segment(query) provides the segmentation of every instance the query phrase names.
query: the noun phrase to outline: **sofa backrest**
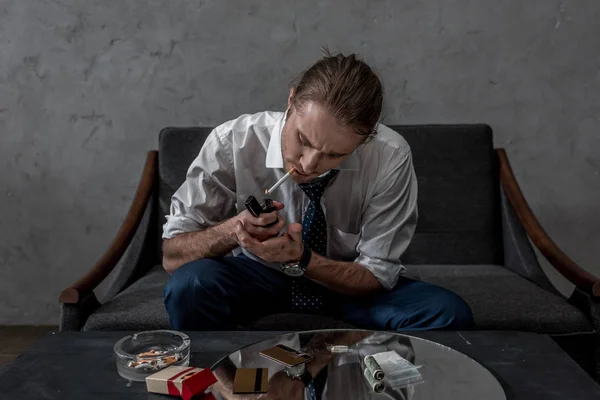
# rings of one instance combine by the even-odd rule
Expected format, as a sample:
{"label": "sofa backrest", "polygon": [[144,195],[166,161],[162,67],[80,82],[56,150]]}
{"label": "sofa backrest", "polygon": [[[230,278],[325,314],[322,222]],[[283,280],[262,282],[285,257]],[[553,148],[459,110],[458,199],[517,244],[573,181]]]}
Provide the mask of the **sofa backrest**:
{"label": "sofa backrest", "polygon": [[405,264],[502,264],[503,259],[501,227],[499,182],[493,145],[493,130],[485,124],[468,124],[464,125],[434,125],[390,126],[407,140],[411,148],[419,190],[418,199],[419,217],[415,236],[402,260]]}
{"label": "sofa backrest", "polygon": [[159,164],[158,173],[159,177],[158,188],[159,209],[158,213],[159,223],[159,232],[162,237],[162,227],[166,221],[165,216],[169,214],[171,198],[175,191],[182,185],[185,180],[187,171],[192,162],[198,154],[212,128],[206,127],[169,127],[162,129],[159,135]]}
{"label": "sofa backrest", "polygon": [[[492,131],[489,126],[477,125],[434,125],[390,126],[405,138],[411,146],[414,164],[419,184],[419,220],[414,239],[401,261],[406,264],[481,264],[502,262],[502,244],[500,222],[498,182],[494,158]],[[188,167],[197,155],[211,128],[194,127],[190,128],[165,128],[159,134],[159,234],[162,234],[162,226],[169,211],[171,196],[184,181]]]}

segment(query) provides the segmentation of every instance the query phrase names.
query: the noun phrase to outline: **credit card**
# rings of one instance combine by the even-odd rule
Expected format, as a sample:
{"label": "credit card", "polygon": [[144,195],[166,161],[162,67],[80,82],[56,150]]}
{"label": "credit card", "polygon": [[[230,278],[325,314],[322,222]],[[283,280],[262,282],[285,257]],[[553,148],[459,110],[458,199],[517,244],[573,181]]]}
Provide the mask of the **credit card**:
{"label": "credit card", "polygon": [[267,393],[268,384],[268,368],[238,368],[235,375],[233,389],[233,394]]}
{"label": "credit card", "polygon": [[262,356],[285,366],[290,367],[294,366],[310,361],[313,357],[306,353],[296,350],[284,345],[280,344],[262,351],[260,353]]}

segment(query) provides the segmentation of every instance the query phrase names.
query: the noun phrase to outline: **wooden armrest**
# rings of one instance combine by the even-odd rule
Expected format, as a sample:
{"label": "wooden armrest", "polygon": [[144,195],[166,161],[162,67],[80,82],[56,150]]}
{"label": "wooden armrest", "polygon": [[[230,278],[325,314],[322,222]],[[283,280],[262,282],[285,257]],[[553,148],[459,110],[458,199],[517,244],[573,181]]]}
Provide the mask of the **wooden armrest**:
{"label": "wooden armrest", "polygon": [[120,228],[112,242],[106,251],[89,272],[86,273],[83,277],[61,292],[59,301],[64,304],[76,304],[84,297],[93,291],[110,273],[123,255],[130,243],[142,219],[145,210],[152,193],[158,166],[158,151],[149,151],[147,156],[142,175],[133,200],[129,210]]}
{"label": "wooden armrest", "polygon": [[505,149],[495,149],[499,160],[500,180],[506,194],[518,218],[529,236],[535,245],[554,267],[559,272],[572,283],[582,290],[596,297],[600,297],[600,280],[582,268],[566,255],[555,243],[544,230],[530,208],[522,193],[509,162]]}

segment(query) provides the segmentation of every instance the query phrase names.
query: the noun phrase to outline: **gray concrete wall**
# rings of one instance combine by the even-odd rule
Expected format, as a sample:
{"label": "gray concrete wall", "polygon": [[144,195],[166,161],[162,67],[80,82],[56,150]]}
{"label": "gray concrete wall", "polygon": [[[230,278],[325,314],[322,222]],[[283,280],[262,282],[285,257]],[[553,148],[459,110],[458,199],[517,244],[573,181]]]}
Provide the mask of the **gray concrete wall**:
{"label": "gray concrete wall", "polygon": [[[158,130],[167,125],[214,125],[243,113],[284,107],[289,79],[317,58],[322,45],[347,52],[358,52],[380,72],[387,90],[386,119],[388,123],[488,122],[494,129],[496,144],[507,148],[523,190],[542,223],[567,253],[583,266],[600,275],[600,211],[600,3],[596,0],[559,1],[481,0],[330,1],[310,2],[275,1],[129,0],[0,0],[0,324],[56,323],[59,312],[57,297],[61,289],[84,273],[94,263],[111,240],[130,204],[147,150],[156,147]],[[552,275],[566,293],[570,288]]]}

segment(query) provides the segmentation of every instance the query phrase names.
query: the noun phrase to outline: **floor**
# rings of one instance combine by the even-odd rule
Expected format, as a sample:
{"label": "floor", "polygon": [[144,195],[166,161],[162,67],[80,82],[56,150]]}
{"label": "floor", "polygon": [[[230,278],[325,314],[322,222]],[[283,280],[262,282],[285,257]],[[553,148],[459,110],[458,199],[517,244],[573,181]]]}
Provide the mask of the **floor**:
{"label": "floor", "polygon": [[20,354],[40,338],[50,332],[57,330],[57,327],[51,326],[0,326],[0,367],[1,367],[11,362]]}

